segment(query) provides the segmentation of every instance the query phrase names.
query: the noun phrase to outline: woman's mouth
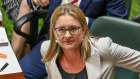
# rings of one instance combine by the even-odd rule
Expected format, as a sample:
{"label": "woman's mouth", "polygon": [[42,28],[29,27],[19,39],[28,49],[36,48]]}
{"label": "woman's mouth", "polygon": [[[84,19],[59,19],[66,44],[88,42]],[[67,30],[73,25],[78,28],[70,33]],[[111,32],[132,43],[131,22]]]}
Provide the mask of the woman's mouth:
{"label": "woman's mouth", "polygon": [[64,41],[64,43],[70,44],[74,41],[69,40],[68,41]]}

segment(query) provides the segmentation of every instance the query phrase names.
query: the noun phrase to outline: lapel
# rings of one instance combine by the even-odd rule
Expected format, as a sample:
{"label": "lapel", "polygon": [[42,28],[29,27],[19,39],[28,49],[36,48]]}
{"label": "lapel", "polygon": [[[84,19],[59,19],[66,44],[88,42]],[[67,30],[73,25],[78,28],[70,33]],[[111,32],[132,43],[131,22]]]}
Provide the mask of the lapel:
{"label": "lapel", "polygon": [[54,10],[57,6],[61,5],[62,0],[52,0],[54,4],[53,7],[53,12]]}
{"label": "lapel", "polygon": [[89,4],[92,0],[81,0],[80,6],[79,6],[82,10],[84,13],[87,8]]}
{"label": "lapel", "polygon": [[56,60],[58,56],[58,51],[53,58],[54,59],[51,59],[48,63],[47,61],[47,65],[46,63],[47,67],[48,79],[62,79],[61,75],[57,66],[56,61]]}
{"label": "lapel", "polygon": [[[100,72],[101,74],[100,70],[101,72],[100,68],[101,70],[100,64],[101,66],[100,61],[100,56],[97,49],[96,49],[90,40],[89,40],[91,51],[91,55],[86,62],[85,61],[87,71],[88,79],[100,79]],[[92,41],[93,41],[93,40],[92,39]]]}
{"label": "lapel", "polygon": [[47,22],[49,20],[55,8],[60,5],[62,0],[50,0],[49,5],[49,11],[46,18]]}

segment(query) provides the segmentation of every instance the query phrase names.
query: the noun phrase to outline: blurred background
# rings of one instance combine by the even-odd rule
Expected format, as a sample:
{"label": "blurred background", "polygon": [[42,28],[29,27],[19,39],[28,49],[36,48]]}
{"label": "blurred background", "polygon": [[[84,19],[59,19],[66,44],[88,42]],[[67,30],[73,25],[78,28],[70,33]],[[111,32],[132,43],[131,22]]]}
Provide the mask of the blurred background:
{"label": "blurred background", "polygon": [[[2,0],[0,0],[0,9],[2,12],[3,18],[3,22],[2,23],[6,30],[7,34],[9,40],[11,40],[13,27],[13,23],[12,23],[11,19],[9,19],[7,14],[5,12],[2,6]],[[133,17],[138,14],[140,14],[140,0],[132,0],[131,10],[130,13],[129,20],[132,20],[132,16]],[[41,24],[40,23],[40,25],[41,25]]]}

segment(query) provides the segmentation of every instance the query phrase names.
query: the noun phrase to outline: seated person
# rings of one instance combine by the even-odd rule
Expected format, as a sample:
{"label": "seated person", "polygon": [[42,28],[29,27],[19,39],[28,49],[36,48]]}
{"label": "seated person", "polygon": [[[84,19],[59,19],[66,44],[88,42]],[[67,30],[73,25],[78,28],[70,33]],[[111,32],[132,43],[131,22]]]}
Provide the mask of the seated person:
{"label": "seated person", "polygon": [[[109,16],[113,16],[122,18],[127,19],[127,10],[125,8],[125,4],[124,0],[93,0],[78,0],[78,2],[73,3],[73,1],[71,2],[67,0],[50,0],[49,3],[49,11],[46,17],[44,24],[42,28],[39,36],[40,40],[40,43],[35,46],[26,56],[19,61],[20,64],[24,74],[26,78],[39,79],[44,78],[47,74],[45,70],[44,62],[43,64],[41,61],[42,57],[40,51],[40,47],[43,41],[47,39],[47,34],[46,32],[48,31],[49,27],[48,23],[47,23],[50,19],[52,13],[56,7],[62,4],[69,3],[71,3],[81,8],[85,15],[86,15],[86,19],[88,24],[88,28],[90,28],[91,25],[94,20],[95,19],[100,16],[105,15]],[[37,5],[34,6],[40,6],[42,5],[38,3],[41,3],[45,0],[38,0],[35,2],[36,0],[33,0],[35,4]],[[28,2],[30,6],[30,8],[33,8],[32,4],[30,0],[28,0]],[[20,42],[22,42],[21,39]],[[36,4],[37,2],[38,4]],[[47,1],[49,0],[46,0]]]}
{"label": "seated person", "polygon": [[74,5],[70,4],[65,4],[56,8],[53,13],[50,20],[50,33],[49,31],[50,36],[50,40],[46,41],[43,42],[41,48],[41,53],[43,57],[42,61],[45,62],[45,65],[48,76],[48,79],[112,79],[114,78],[115,66],[117,66],[129,69],[138,72],[140,72],[140,52],[117,44],[112,42],[112,41],[109,37],[105,37],[99,38],[89,35],[89,33],[88,26],[86,21],[85,16],[81,9]]}
{"label": "seated person", "polygon": [[[89,21],[88,24],[89,22],[89,27],[90,27],[93,21],[98,17],[103,15],[112,16],[118,17],[126,19],[127,17],[127,12],[125,8],[125,2],[122,0],[116,1],[118,0],[106,0],[94,1],[90,0],[86,1],[77,0],[79,1],[73,4],[75,4],[81,8],[82,8],[82,9],[86,15]],[[16,19],[18,19],[24,15],[29,13],[33,11],[34,10],[32,10],[33,8],[35,9],[36,9],[35,6],[31,5],[34,3],[37,7],[40,6],[45,7],[43,6],[48,6],[49,2],[49,0],[33,0],[33,3],[31,1],[32,0],[22,0],[19,11],[18,18]],[[18,55],[21,55],[23,52],[25,45],[26,40],[21,36],[17,34],[13,31],[12,39],[11,44],[12,47],[15,53],[19,59],[22,58]],[[46,18],[46,20],[44,24],[46,24],[46,23],[49,19],[51,15],[51,14],[55,7],[61,4],[68,3],[73,3],[73,1],[63,0],[55,1],[51,0],[50,2],[51,8],[48,10],[50,10],[49,14]],[[26,33],[30,33],[30,26],[29,28],[30,24],[28,23],[27,23],[23,25],[22,30],[22,31]],[[43,32],[39,35],[44,38],[45,35],[43,35],[46,29],[45,30],[46,25],[44,25],[41,32]],[[28,6],[29,3],[30,7]],[[31,8],[32,8],[32,9],[29,9]],[[28,1],[28,4],[27,3]]]}
{"label": "seated person", "polygon": [[[16,33],[13,29],[13,33],[11,43],[12,48],[18,59],[20,59],[22,55],[24,52],[26,44],[26,42],[25,38],[17,34]],[[17,19],[17,20],[23,16],[24,15],[29,13],[33,11],[34,10],[30,9],[27,3],[27,0],[22,0],[21,5],[20,3],[19,13]],[[21,28],[22,31],[28,34],[30,33],[30,29],[29,24],[30,26],[29,22],[25,24],[24,23],[23,28]]]}

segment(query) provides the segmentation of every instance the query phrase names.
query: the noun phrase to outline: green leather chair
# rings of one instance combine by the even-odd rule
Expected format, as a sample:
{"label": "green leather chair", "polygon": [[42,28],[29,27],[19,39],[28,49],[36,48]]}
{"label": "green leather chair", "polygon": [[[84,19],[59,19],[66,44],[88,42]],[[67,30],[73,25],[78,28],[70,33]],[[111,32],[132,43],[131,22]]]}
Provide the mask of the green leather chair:
{"label": "green leather chair", "polygon": [[[95,36],[102,37],[110,37],[113,41],[114,42],[124,46],[126,46],[134,49],[140,51],[140,24],[135,22],[130,21],[118,18],[106,16],[102,16],[98,18],[97,18],[92,25],[90,29],[90,33]],[[116,67],[115,78],[116,79],[139,79],[138,75],[139,73],[131,71],[130,70],[119,67]]]}

